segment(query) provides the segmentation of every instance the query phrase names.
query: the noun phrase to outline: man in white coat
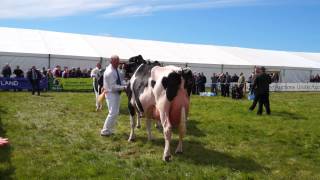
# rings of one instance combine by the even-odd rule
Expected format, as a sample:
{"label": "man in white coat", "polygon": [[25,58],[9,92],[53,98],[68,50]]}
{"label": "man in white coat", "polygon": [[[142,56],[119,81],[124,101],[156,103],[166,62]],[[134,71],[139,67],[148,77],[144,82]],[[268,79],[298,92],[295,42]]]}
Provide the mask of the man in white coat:
{"label": "man in white coat", "polygon": [[98,98],[100,93],[99,90],[100,87],[99,86],[98,81],[100,77],[100,76],[104,75],[101,72],[101,64],[99,63],[98,62],[96,66],[91,72],[91,77],[93,80],[93,87],[96,99],[96,111],[97,111],[101,108],[98,102]]}
{"label": "man in white coat", "polygon": [[114,131],[114,127],[116,123],[116,119],[119,113],[120,103],[120,92],[126,89],[126,85],[121,85],[121,79],[118,71],[119,61],[119,57],[115,55],[111,57],[111,62],[104,72],[103,78],[104,84],[104,88],[106,95],[105,95],[108,108],[108,115],[104,123],[103,127],[101,131],[101,136],[110,136]]}

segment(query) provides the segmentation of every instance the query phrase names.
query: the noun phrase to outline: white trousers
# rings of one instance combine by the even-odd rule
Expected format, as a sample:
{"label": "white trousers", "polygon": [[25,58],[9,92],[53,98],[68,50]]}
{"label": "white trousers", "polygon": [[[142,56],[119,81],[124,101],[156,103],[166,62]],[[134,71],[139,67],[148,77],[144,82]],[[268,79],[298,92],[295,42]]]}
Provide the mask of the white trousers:
{"label": "white trousers", "polygon": [[99,94],[99,92],[98,87],[99,87],[96,82],[93,81],[93,87],[96,99],[96,107],[98,110],[99,106],[98,100]]}
{"label": "white trousers", "polygon": [[106,101],[108,108],[108,115],[104,123],[103,128],[101,131],[101,134],[110,134],[114,132],[114,127],[116,123],[116,119],[119,113],[120,103],[120,94],[116,92],[117,93],[107,93],[106,97]]}

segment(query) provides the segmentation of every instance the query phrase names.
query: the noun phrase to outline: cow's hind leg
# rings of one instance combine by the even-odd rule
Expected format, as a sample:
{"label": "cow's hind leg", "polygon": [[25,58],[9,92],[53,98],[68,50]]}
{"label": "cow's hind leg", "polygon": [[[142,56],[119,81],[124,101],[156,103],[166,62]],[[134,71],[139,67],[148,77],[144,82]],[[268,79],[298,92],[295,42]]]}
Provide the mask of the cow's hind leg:
{"label": "cow's hind leg", "polygon": [[130,117],[130,126],[131,130],[130,135],[128,141],[134,141],[135,137],[134,131],[135,127],[135,122],[134,118],[135,114],[135,110],[132,104],[131,104],[129,101],[128,106]]}
{"label": "cow's hind leg", "polygon": [[136,128],[140,129],[141,127],[141,119],[142,115],[139,113],[138,112],[137,119],[137,123]]}
{"label": "cow's hind leg", "polygon": [[179,133],[179,140],[178,145],[175,152],[177,154],[181,154],[183,152],[182,147],[182,145],[183,139],[186,133],[186,114],[184,106],[181,110],[181,117],[178,129]]}
{"label": "cow's hind leg", "polygon": [[148,138],[149,141],[153,140],[153,138],[151,132],[151,121],[153,121],[149,118],[146,118],[146,126]]}
{"label": "cow's hind leg", "polygon": [[170,124],[168,115],[167,114],[163,112],[164,113],[160,113],[161,122],[163,127],[163,133],[165,141],[165,146],[163,156],[163,160],[167,162],[171,160],[170,143],[171,142],[172,130],[171,124]]}

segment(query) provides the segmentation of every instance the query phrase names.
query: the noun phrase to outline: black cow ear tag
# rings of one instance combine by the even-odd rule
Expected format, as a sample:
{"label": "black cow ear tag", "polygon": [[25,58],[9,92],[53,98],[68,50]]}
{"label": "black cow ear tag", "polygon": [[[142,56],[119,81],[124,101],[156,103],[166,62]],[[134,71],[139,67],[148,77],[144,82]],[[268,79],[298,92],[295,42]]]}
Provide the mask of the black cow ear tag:
{"label": "black cow ear tag", "polygon": [[166,89],[168,85],[168,77],[163,77],[162,82],[162,86],[163,84],[164,89]]}

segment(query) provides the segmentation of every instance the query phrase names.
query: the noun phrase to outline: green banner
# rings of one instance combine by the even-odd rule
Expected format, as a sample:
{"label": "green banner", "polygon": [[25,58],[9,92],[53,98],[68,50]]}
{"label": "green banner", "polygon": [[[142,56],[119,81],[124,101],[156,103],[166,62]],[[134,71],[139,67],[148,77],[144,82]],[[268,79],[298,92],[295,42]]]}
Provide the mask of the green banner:
{"label": "green banner", "polygon": [[52,88],[52,90],[60,90],[59,88],[60,86],[62,90],[71,91],[92,91],[93,88],[92,83],[92,79],[90,78],[58,78],[54,80],[59,82],[57,82],[53,83],[55,87]]}

